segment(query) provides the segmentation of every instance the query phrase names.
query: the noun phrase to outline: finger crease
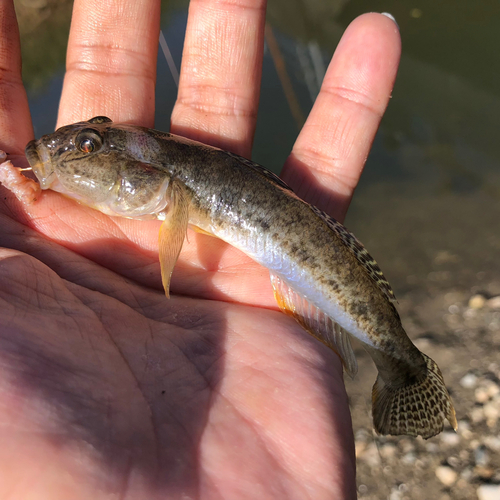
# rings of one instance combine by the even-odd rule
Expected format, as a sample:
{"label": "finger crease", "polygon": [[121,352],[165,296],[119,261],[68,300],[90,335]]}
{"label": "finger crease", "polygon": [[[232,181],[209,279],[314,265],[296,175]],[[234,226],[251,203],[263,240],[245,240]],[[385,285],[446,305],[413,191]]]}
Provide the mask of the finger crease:
{"label": "finger crease", "polygon": [[336,190],[340,190],[337,188],[343,188],[351,192],[356,183],[357,177],[352,179],[344,174],[339,176],[339,174],[343,169],[344,162],[340,159],[330,158],[320,154],[311,150],[304,150],[300,152],[295,151],[294,154],[298,159],[310,167],[313,174],[323,176],[333,180],[336,186]]}
{"label": "finger crease", "polygon": [[10,70],[7,68],[0,66],[0,85],[7,85],[17,87],[22,85],[22,79],[18,73],[18,72]]}
{"label": "finger crease", "polygon": [[214,115],[223,116],[233,116],[247,118],[252,118],[252,119],[256,117],[256,113],[249,112],[241,108],[237,108],[229,106],[206,105],[199,104],[199,101],[189,102],[185,100],[179,100],[177,104],[199,112],[205,113],[209,113]]}
{"label": "finger crease", "polygon": [[362,108],[367,110],[380,118],[383,114],[383,110],[380,110],[376,103],[370,100],[366,94],[362,92],[355,91],[355,90],[343,87],[329,87],[321,89],[321,92],[351,103],[358,105]]}
{"label": "finger crease", "polygon": [[[78,64],[73,63],[72,65],[68,66],[67,73],[72,73],[70,72],[89,74],[99,76],[120,77],[122,76],[131,77],[148,80],[149,81],[154,81],[154,77],[153,74],[147,75],[140,72],[142,71],[132,71],[126,72],[122,70],[102,69],[98,69],[95,64],[86,63],[82,63]],[[104,68],[109,68],[108,66],[100,65]]]}
{"label": "finger crease", "polygon": [[[88,69],[95,69],[105,74],[111,74],[138,75],[142,74],[146,75],[148,79],[155,79],[155,71],[149,69],[149,65],[143,62],[146,56],[140,52],[122,48],[114,47],[108,47],[101,45],[93,46],[81,46],[78,51],[79,56],[77,60],[70,61],[67,66],[68,70],[75,68]],[[130,69],[128,73],[119,68],[123,68],[125,62]]]}
{"label": "finger crease", "polygon": [[[253,3],[249,2],[248,5],[241,5],[241,0],[218,0],[216,9],[223,12],[226,12],[228,7],[235,10],[250,11],[261,12],[265,12],[266,8],[262,2],[257,6],[253,5]],[[199,4],[200,2],[203,6],[203,2],[198,1]]]}

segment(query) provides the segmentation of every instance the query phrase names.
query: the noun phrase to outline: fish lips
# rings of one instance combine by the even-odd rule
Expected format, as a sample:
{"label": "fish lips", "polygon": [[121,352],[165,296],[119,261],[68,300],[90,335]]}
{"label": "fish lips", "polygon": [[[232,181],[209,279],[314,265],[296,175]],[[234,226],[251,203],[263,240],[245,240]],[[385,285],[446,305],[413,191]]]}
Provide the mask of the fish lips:
{"label": "fish lips", "polygon": [[39,182],[42,189],[48,189],[56,176],[48,154],[43,154],[43,146],[41,146],[37,140],[32,140],[27,145],[25,149],[25,155],[33,171]]}

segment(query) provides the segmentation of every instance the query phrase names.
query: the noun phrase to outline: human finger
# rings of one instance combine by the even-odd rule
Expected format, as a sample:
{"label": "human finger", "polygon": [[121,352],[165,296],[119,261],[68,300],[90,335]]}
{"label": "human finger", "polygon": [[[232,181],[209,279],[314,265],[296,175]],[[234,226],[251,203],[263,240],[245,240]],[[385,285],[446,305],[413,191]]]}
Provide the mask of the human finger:
{"label": "human finger", "polygon": [[26,93],[22,82],[21,71],[21,55],[19,33],[14,6],[12,0],[0,0],[0,7],[0,141],[0,149],[5,151],[11,155],[23,154],[25,145],[33,136],[33,131]]}
{"label": "human finger", "polygon": [[225,3],[214,0],[193,0],[190,4],[177,102],[172,115],[172,132],[236,152],[245,156],[250,155],[256,121],[262,66],[266,0],[231,0]]}
{"label": "human finger", "polygon": [[389,101],[394,83],[400,58],[400,38],[397,25],[386,16],[372,13],[360,16],[350,24],[339,43],[325,76],[320,93],[285,165],[282,176],[295,190],[298,195],[342,221],[358,182],[382,116]]}
{"label": "human finger", "polygon": [[97,114],[109,116],[115,121],[136,123],[146,126],[153,126],[155,102],[154,96],[160,16],[160,2],[156,0],[75,0],[68,47],[66,69],[58,119],[58,126],[88,119]]}

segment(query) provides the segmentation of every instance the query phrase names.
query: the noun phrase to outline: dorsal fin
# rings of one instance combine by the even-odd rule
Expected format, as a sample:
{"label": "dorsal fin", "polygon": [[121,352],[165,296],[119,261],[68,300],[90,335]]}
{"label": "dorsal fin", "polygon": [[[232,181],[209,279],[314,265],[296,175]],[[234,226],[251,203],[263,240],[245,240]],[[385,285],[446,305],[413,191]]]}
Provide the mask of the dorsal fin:
{"label": "dorsal fin", "polygon": [[261,165],[254,162],[248,159],[228,151],[224,151],[227,155],[237,160],[241,163],[257,172],[258,174],[262,175],[272,182],[276,184],[282,188],[293,192],[292,188],[287,185],[282,179],[272,172],[266,168]]}
{"label": "dorsal fin", "polygon": [[309,205],[313,212],[323,219],[326,223],[342,240],[355,256],[358,261],[369,276],[384,294],[391,303],[397,302],[395,295],[389,283],[386,279],[377,263],[370,255],[361,242],[339,222],[314,206]]}

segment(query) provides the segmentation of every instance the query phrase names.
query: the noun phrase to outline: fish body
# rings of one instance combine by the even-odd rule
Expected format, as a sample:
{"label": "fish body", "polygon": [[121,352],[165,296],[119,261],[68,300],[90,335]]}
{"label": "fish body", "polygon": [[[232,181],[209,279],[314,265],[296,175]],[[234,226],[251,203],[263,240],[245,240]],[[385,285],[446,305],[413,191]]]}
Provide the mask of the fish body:
{"label": "fish body", "polygon": [[378,433],[420,435],[427,438],[441,432],[445,418],[456,428],[455,411],[438,367],[431,359],[417,349],[406,335],[394,304],[394,295],[378,266],[358,240],[338,222],[296,196],[286,184],[266,169],[238,155],[170,134],[135,126],[115,124],[105,117],[96,117],[91,120],[64,127],[27,145],[26,155],[43,189],[53,189],[107,214],[140,219],[156,218],[163,220],[159,238],[159,250],[163,284],[168,297],[170,277],[183,243],[188,224],[226,241],[269,269],[276,299],[281,309],[295,318],[306,330],[339,354],[348,373],[355,374],[356,363],[349,339],[350,335],[358,338],[374,360],[379,373],[372,392],[374,424]]}

